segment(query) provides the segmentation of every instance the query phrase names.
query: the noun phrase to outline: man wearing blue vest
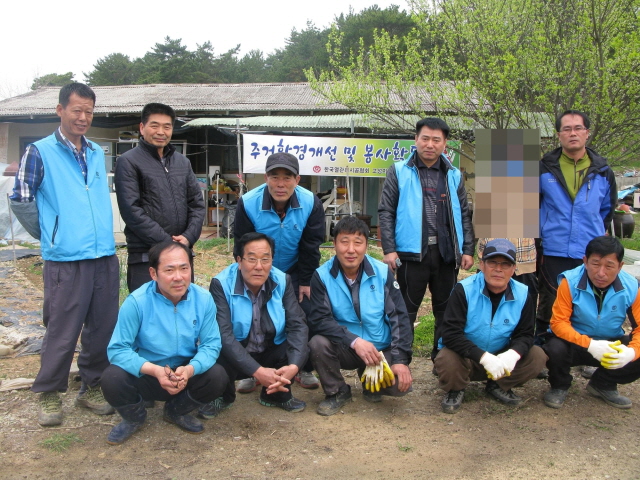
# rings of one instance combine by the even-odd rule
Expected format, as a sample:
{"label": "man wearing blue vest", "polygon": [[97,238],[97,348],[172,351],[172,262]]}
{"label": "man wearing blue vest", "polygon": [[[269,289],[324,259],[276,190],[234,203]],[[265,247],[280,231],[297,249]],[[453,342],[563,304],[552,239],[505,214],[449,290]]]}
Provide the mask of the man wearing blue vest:
{"label": "man wearing blue vest", "polygon": [[103,150],[85,137],[92,122],[96,96],[87,85],[72,83],[61,88],[56,112],[61,120],[60,127],[51,135],[28,146],[19,166],[11,199],[12,210],[27,231],[41,242],[44,290],[43,322],[46,329],[41,351],[41,367],[32,387],[32,392],[41,392],[38,422],[43,426],[59,425],[63,418],[60,392],[67,391],[69,370],[80,334],[82,348],[77,361],[83,385],[74,403],[102,415],[114,413],[113,408],[105,401],[100,388],[100,378],[108,363],[106,350],[117,319],[119,287],[119,263],[115,253],[112,214]]}
{"label": "man wearing blue vest", "polygon": [[[474,235],[466,194],[460,171],[454,167],[444,153],[451,128],[440,118],[426,118],[417,122],[415,139],[416,149],[408,159],[397,163],[388,168],[379,206],[379,228],[385,263],[396,273],[407,309],[412,328],[428,285],[431,294],[432,308],[435,317],[434,338],[439,338],[439,330],[450,293],[456,283],[459,268],[468,269],[473,265]],[[432,359],[438,354],[435,344]]]}
{"label": "man wearing blue vest", "polygon": [[273,239],[262,233],[253,232],[245,234],[236,244],[237,263],[231,265],[211,280],[210,291],[217,306],[217,318],[222,338],[222,352],[219,362],[227,372],[230,382],[222,396],[200,408],[199,415],[203,418],[211,418],[232,405],[236,398],[234,382],[237,378],[253,377],[260,381],[262,388],[259,401],[264,406],[278,407],[290,412],[299,412],[305,409],[306,403],[294,398],[291,392],[291,382],[308,358],[308,331],[304,314],[295,296],[290,277],[272,265],[276,250]]}
{"label": "man wearing blue vest", "polygon": [[486,381],[486,392],[506,405],[518,405],[523,400],[511,390],[536,377],[544,366],[547,358],[542,349],[534,344],[534,305],[527,286],[511,278],[516,268],[516,247],[506,239],[494,239],[486,243],[479,267],[481,272],[466,278],[455,286],[445,312],[439,343],[439,352],[433,364],[439,379],[439,385],[446,393],[441,404],[444,413],[456,413],[463,402],[465,389],[471,381]]}
{"label": "man wearing blue vest", "polygon": [[313,365],[318,373],[326,397],[318,406],[317,413],[324,416],[334,415],[352,398],[351,389],[340,373],[340,369],[359,369],[360,374],[365,367],[379,364],[383,353],[395,377],[393,385],[382,389],[374,394],[363,388],[364,399],[370,402],[380,402],[383,395],[402,396],[411,390],[412,378],[408,365],[411,361],[413,335],[404,303],[397,282],[388,266],[366,255],[369,230],[366,224],[356,217],[349,216],[340,220],[334,228],[334,244],[336,255],[317,270],[312,278],[311,313],[308,318],[310,327],[314,335],[309,343]]}
{"label": "man wearing blue vest", "polygon": [[[563,406],[573,379],[570,370],[572,366],[585,365],[596,367],[586,388],[590,394],[603,400],[609,405],[621,409],[631,408],[632,403],[630,399],[617,393],[617,385],[631,383],[640,378],[640,329],[636,320],[640,317],[640,298],[638,280],[622,270],[624,249],[617,237],[599,236],[587,243],[582,265],[559,275],[558,280],[559,285],[551,319],[552,334],[543,347],[548,356],[549,380],[551,388],[544,396],[544,402],[548,407],[559,408]],[[633,329],[630,335],[626,335],[622,325],[627,317]]]}
{"label": "man wearing blue vest", "polygon": [[[273,260],[273,266],[290,275],[295,294],[305,314],[309,315],[310,281],[314,271],[319,266],[320,256],[319,245],[324,241],[325,229],[325,220],[323,207],[318,197],[308,190],[298,186],[300,180],[298,159],[290,153],[275,153],[268,157],[265,169],[265,179],[266,183],[252,190],[239,199],[236,213],[234,231],[235,247],[233,256],[238,257],[237,243],[244,234],[251,232],[262,232],[274,239],[276,248]],[[295,378],[303,388],[316,389],[319,385],[317,379],[311,372],[311,365],[307,364]],[[255,390],[255,380],[251,378],[239,382],[238,392],[245,393]]]}

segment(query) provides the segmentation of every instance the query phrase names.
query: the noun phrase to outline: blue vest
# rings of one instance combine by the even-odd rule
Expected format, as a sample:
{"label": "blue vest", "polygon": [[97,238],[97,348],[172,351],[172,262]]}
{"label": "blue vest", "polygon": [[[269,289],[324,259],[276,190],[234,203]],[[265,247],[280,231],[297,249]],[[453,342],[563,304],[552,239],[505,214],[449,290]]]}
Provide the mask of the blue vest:
{"label": "blue vest", "polygon": [[263,200],[266,183],[252,190],[242,197],[246,214],[254,226],[256,232],[267,234],[274,239],[276,245],[273,266],[286,273],[298,260],[298,247],[303,232],[314,205],[314,194],[299,186],[295,188],[294,194],[297,198],[299,205],[294,208],[290,205],[287,209],[285,218],[281,221],[278,215],[273,208],[263,210]]}
{"label": "blue vest", "polygon": [[[244,341],[250,333],[253,316],[253,305],[242,283],[242,295],[236,292],[237,275],[241,275],[238,269],[238,264],[234,263],[228,267],[215,277],[221,284],[230,309],[232,326],[235,337],[239,342]],[[268,277],[274,282],[275,286],[271,293],[271,297],[267,303],[267,310],[275,328],[276,334],[273,342],[278,345],[286,340],[286,319],[283,300],[286,284],[286,274],[273,266]]]}
{"label": "blue vest", "polygon": [[[512,297],[503,296],[495,313],[492,318],[492,303],[489,297],[483,293],[486,285],[483,273],[479,273],[462,280],[460,283],[464,290],[467,301],[467,320],[464,330],[465,336],[478,347],[492,354],[497,354],[508,347],[512,334],[520,320],[522,312],[528,296],[528,287],[523,284],[512,279],[509,281]],[[443,347],[442,339],[439,340],[439,348]]]}
{"label": "blue vest", "polygon": [[609,340],[619,338],[625,334],[622,325],[625,320],[628,310],[633,304],[636,298],[639,286],[637,280],[631,275],[621,270],[615,281],[608,288],[599,313],[596,301],[584,264],[571,270],[564,272],[558,276],[559,284],[563,277],[567,279],[572,297],[573,309],[570,321],[572,326],[577,332],[597,340]]}
{"label": "blue vest", "polygon": [[346,328],[352,333],[374,344],[379,351],[388,348],[391,342],[391,333],[389,320],[385,312],[385,286],[389,269],[387,265],[365,254],[366,259],[374,269],[374,275],[370,276],[363,270],[359,291],[360,318],[356,315],[349,286],[345,282],[344,277],[341,272],[334,278],[330,271],[336,260],[335,256],[317,269],[317,271],[327,290],[334,318],[338,324]]}
{"label": "blue vest", "polygon": [[35,195],[38,209],[41,232],[41,246],[43,259],[53,261],[73,261],[98,258],[115,254],[112,212],[103,152],[97,144],[90,142],[86,150],[87,176],[86,182],[74,154],[66,144],[58,141],[55,133],[34,143],[40,154],[44,168],[44,178]]}
{"label": "blue vest", "polygon": [[[420,254],[422,248],[423,192],[417,167],[407,165],[412,156],[405,160],[395,164],[399,195],[396,217],[395,233],[396,251],[409,253]],[[446,179],[447,188],[453,215],[453,219],[457,243],[456,248],[456,255],[461,255],[463,243],[463,234],[461,208],[457,192],[461,179],[460,171],[451,165],[445,155],[441,155],[442,161],[446,163],[448,167]],[[420,161],[415,154],[411,154],[416,161]]]}

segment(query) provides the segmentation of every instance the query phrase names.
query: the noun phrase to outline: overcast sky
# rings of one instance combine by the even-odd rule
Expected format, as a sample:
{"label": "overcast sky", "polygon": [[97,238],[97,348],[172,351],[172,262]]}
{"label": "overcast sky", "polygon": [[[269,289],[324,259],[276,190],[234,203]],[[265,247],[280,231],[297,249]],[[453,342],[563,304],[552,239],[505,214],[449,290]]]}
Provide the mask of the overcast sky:
{"label": "overcast sky", "polygon": [[84,81],[84,72],[92,71],[95,61],[112,53],[124,53],[132,59],[144,55],[156,43],[162,43],[165,36],[182,39],[182,43],[192,50],[198,45],[211,40],[215,54],[220,54],[241,43],[241,56],[253,49],[259,49],[268,54],[283,46],[292,29],[303,30],[310,19],[318,28],[329,26],[336,15],[348,12],[350,5],[356,13],[375,4],[382,8],[395,4],[408,11],[407,0],[322,0],[318,1],[296,0],[240,0],[225,2],[219,0],[155,1],[120,1],[19,0],[7,3],[4,7],[3,24],[0,30],[0,99],[28,91],[35,77],[51,73],[60,74],[73,71],[77,81]]}

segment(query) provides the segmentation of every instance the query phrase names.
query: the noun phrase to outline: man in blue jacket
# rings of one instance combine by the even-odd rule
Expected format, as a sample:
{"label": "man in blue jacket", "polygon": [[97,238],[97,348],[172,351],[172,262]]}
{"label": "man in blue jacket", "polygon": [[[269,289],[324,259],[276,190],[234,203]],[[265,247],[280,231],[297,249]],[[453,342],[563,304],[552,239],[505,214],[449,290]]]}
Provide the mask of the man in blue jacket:
{"label": "man in blue jacket", "polygon": [[63,419],[61,398],[58,393],[67,391],[69,372],[79,335],[82,346],[77,362],[83,384],[75,404],[101,415],[113,413],[113,409],[105,400],[100,389],[100,378],[108,363],[106,349],[117,319],[119,299],[119,263],[115,253],[112,212],[103,152],[100,146],[86,139],[85,135],[91,126],[96,97],[91,88],[79,83],[71,83],[60,90],[56,112],[62,122],[54,133],[28,146],[16,174],[11,206],[18,219],[29,233],[41,242],[44,289],[43,322],[46,329],[41,351],[41,367],[32,387],[32,392],[40,392],[38,421],[41,426],[59,425]]}
{"label": "man in blue jacket", "polygon": [[291,383],[308,358],[308,331],[304,314],[295,296],[290,277],[272,266],[275,248],[273,239],[262,233],[253,232],[243,235],[236,246],[238,252],[237,263],[230,265],[211,281],[210,290],[218,309],[217,319],[222,337],[222,354],[220,362],[226,370],[230,380],[229,386],[222,396],[199,410],[200,417],[212,418],[235,401],[235,378],[255,377],[263,385],[259,401],[264,406],[278,407],[290,412],[299,412],[305,409],[306,403],[294,398],[291,392]]}
{"label": "man in blue jacket", "polygon": [[334,244],[336,255],[317,270],[312,278],[311,313],[308,319],[313,336],[309,344],[313,365],[318,373],[326,397],[318,406],[317,413],[324,416],[334,415],[352,398],[351,389],[340,373],[340,369],[359,369],[361,374],[365,367],[379,364],[383,353],[395,377],[394,385],[385,388],[374,394],[363,388],[364,398],[371,402],[381,402],[381,395],[402,396],[411,390],[412,378],[409,366],[411,360],[413,335],[404,303],[397,283],[387,265],[366,255],[369,230],[366,224],[356,217],[349,216],[340,220],[334,228]]}
{"label": "man in blue jacket", "polygon": [[534,335],[534,305],[527,286],[511,279],[516,269],[516,247],[506,239],[494,239],[486,243],[479,268],[481,272],[467,278],[456,285],[449,300],[444,317],[439,344],[440,350],[433,364],[439,378],[439,385],[446,393],[441,404],[444,413],[456,413],[463,402],[465,388],[472,381],[487,381],[485,391],[506,405],[519,405],[522,399],[513,392],[511,388],[519,386],[536,377],[544,366],[547,358],[542,349],[533,345]]}
{"label": "man in blue jacket", "polygon": [[617,200],[617,191],[614,174],[604,158],[586,146],[589,137],[590,120],[585,113],[568,109],[556,119],[556,130],[561,146],[544,156],[540,163],[540,235],[542,247],[539,268],[539,305],[536,318],[536,343],[542,344],[544,336],[548,330],[558,286],[557,278],[560,273],[582,265],[586,246],[591,239],[603,235],[612,218]]}
{"label": "man in blue jacket", "polygon": [[110,365],[103,374],[102,385],[105,397],[124,419],[111,430],[107,440],[108,444],[121,444],[142,426],[146,418],[145,401],[165,401],[163,420],[176,425],[188,433],[198,434],[205,430],[202,422],[190,415],[191,411],[208,403],[222,394],[228,383],[228,378],[224,369],[216,363],[221,349],[220,333],[216,320],[216,307],[208,291],[191,283],[192,258],[189,248],[180,242],[168,241],[155,245],[149,252],[150,275],[152,279],[128,296],[120,310],[117,324],[108,348]]}
{"label": "man in blue jacket", "polygon": [[[428,285],[431,295],[432,307],[435,318],[434,338],[437,338],[449,295],[457,280],[459,268],[468,269],[473,265],[474,243],[474,233],[465,190],[460,171],[452,165],[444,153],[451,128],[440,118],[426,118],[417,122],[415,139],[416,149],[407,160],[396,163],[388,169],[378,210],[379,216],[379,228],[385,262],[397,275],[398,282],[405,302],[412,328]],[[432,359],[438,354],[434,344]]]}
{"label": "man in blue jacket", "polygon": [[[310,281],[314,271],[319,266],[320,256],[319,245],[324,241],[325,231],[324,209],[318,197],[308,190],[299,186],[300,179],[298,158],[289,153],[275,153],[268,157],[265,168],[265,179],[266,183],[250,191],[238,200],[234,228],[234,238],[237,245],[243,235],[250,232],[264,233],[274,239],[276,248],[273,260],[273,266],[289,275],[297,298],[305,314],[309,315]],[[303,388],[316,389],[319,385],[308,363],[295,378]],[[249,378],[238,383],[238,392],[247,393],[255,389],[255,379]],[[237,257],[239,253],[236,246],[233,256]]]}

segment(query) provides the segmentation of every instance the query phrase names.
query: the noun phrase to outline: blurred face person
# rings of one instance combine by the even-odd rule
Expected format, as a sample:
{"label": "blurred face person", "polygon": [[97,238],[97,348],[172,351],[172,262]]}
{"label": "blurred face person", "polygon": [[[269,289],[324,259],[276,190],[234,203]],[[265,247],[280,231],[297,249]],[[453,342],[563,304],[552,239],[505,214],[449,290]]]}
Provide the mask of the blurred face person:
{"label": "blurred face person", "polygon": [[424,125],[415,137],[415,142],[418,156],[423,163],[427,166],[432,166],[444,151],[446,147],[446,138],[443,131],[439,129],[434,130]]}
{"label": "blurred face person", "polygon": [[173,121],[169,115],[159,114],[156,113],[149,116],[146,124],[140,123],[140,133],[146,142],[155,146],[158,150],[160,157],[162,157],[164,147],[169,144],[172,136],[173,128]]}
{"label": "blurred face person", "polygon": [[589,131],[584,125],[583,119],[580,115],[568,114],[562,117],[561,122],[560,130],[558,133],[558,137],[563,150],[566,154],[574,158],[577,156],[581,157],[584,156],[585,148],[589,135]]}
{"label": "blurred face person", "polygon": [[339,233],[334,240],[334,244],[336,256],[344,272],[349,276],[356,275],[367,251],[367,238],[360,233],[355,233],[351,234],[345,233]]}
{"label": "blurred face person", "polygon": [[57,104],[56,111],[61,120],[61,130],[64,136],[77,146],[80,147],[80,138],[86,134],[92,123],[94,106],[94,101],[90,98],[82,97],[73,92],[69,98],[69,102],[64,108],[61,104]]}
{"label": "blurred face person", "polygon": [[479,266],[480,270],[483,272],[487,288],[493,293],[501,293],[505,291],[510,280],[516,269],[516,264],[506,257],[499,255],[495,255],[485,260],[481,260]]}
{"label": "blurred face person", "polygon": [[623,262],[619,261],[618,260],[615,253],[604,256],[594,253],[587,258],[586,255],[583,259],[588,276],[591,282],[598,288],[603,289],[612,284],[623,266]]}
{"label": "blurred face person", "polygon": [[187,254],[182,247],[165,249],[160,255],[157,270],[150,266],[150,272],[151,278],[157,282],[160,293],[176,305],[182,298],[187,291],[191,281],[191,265]]}
{"label": "blurred face person", "polygon": [[271,248],[267,240],[262,239],[247,243],[244,247],[243,256],[236,259],[244,282],[255,296],[265,283],[271,270],[273,261]]}
{"label": "blurred face person", "polygon": [[277,208],[283,208],[291,197],[300,180],[300,176],[284,168],[276,168],[265,174],[265,177],[268,190]]}

